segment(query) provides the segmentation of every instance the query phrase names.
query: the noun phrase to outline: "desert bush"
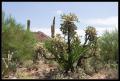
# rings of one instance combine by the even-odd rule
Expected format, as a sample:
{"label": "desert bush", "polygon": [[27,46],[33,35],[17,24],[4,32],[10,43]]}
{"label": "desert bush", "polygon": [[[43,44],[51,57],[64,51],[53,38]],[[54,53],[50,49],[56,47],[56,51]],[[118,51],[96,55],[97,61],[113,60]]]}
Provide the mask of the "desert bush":
{"label": "desert bush", "polygon": [[[24,30],[24,26],[16,22],[14,18],[12,16],[6,17],[4,11],[2,14],[2,58],[7,58],[8,56],[8,51],[10,55],[13,54],[12,57],[11,62],[17,64],[21,62],[25,62],[23,61],[33,58],[32,56],[33,54],[33,46],[36,41],[32,33],[28,31]],[[4,70],[4,68],[1,69]],[[3,61],[2,62],[3,64]]]}
{"label": "desert bush", "polygon": [[59,63],[62,68],[64,68],[66,64],[66,62],[68,58],[67,59],[67,55],[66,52],[67,54],[66,49],[67,45],[62,41],[61,40],[57,40],[60,38],[56,37],[54,38],[53,38],[45,42],[45,45],[49,52],[50,52],[55,56],[55,60]]}
{"label": "desert bush", "polygon": [[14,55],[13,53],[13,58],[14,60],[18,58],[18,60],[22,60],[29,59],[32,57],[33,50],[33,46],[35,42],[36,42],[34,37],[32,33],[23,29],[24,25],[23,27],[21,24],[16,23],[16,22],[11,16],[6,19],[2,19],[5,21],[2,23],[2,53],[3,53],[2,55],[3,57],[7,55],[4,54],[8,54],[8,52],[9,50],[11,54],[13,51]]}
{"label": "desert bush", "polygon": [[104,63],[111,63],[116,62],[117,64],[118,60],[118,30],[116,29],[111,32],[105,31],[103,35],[100,37],[99,41],[99,45],[101,58]]}
{"label": "desert bush", "polygon": [[38,59],[39,61],[41,57],[42,58],[45,53],[45,50],[42,43],[38,42],[36,44],[35,42],[34,48],[34,52],[35,52],[33,56],[33,60],[34,64]]}

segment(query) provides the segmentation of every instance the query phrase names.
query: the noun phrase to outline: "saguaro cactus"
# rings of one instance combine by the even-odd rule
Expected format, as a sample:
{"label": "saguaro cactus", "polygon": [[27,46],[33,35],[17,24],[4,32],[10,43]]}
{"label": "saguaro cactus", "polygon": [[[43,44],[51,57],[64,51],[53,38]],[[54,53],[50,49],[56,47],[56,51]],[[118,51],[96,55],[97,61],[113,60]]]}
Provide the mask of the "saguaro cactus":
{"label": "saguaro cactus", "polygon": [[27,29],[29,32],[30,28],[30,20],[27,20]]}
{"label": "saguaro cactus", "polygon": [[51,37],[54,38],[55,34],[55,18],[54,16],[53,23],[51,26]]}

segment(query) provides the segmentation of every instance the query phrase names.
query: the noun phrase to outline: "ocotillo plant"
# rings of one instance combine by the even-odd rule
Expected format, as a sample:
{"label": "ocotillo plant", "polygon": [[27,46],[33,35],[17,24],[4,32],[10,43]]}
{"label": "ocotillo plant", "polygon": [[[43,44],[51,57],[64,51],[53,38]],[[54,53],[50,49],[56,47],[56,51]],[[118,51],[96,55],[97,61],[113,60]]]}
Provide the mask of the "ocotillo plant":
{"label": "ocotillo plant", "polygon": [[29,32],[30,28],[30,20],[27,20],[27,29]]}
{"label": "ocotillo plant", "polygon": [[55,34],[55,18],[54,16],[53,23],[51,26],[51,37],[54,38]]}

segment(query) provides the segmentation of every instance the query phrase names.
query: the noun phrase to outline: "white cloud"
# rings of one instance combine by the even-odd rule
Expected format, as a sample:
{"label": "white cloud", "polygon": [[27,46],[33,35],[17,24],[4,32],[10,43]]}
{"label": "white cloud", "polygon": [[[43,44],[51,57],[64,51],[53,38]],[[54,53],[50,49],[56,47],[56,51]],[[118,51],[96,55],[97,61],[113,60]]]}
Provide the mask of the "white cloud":
{"label": "white cloud", "polygon": [[114,28],[119,29],[116,27],[105,27],[107,28],[103,27],[105,28],[101,27],[96,27],[96,29],[98,36],[101,36],[106,30],[110,32],[114,30],[116,29]]}
{"label": "white cloud", "polygon": [[105,30],[111,31],[115,29],[115,28],[118,29],[118,16],[110,16],[112,17],[104,18],[100,18],[86,19],[82,19],[81,22],[87,26],[85,27],[90,26],[92,26],[96,28],[97,32],[97,35],[100,36],[104,33]]}
{"label": "white cloud", "polygon": [[95,25],[104,26],[111,26],[118,27],[118,16],[111,16],[113,17],[103,18],[97,18],[91,19],[83,20],[83,23],[91,25]]}
{"label": "white cloud", "polygon": [[85,43],[84,42],[85,31],[81,29],[80,29],[76,30],[76,31],[78,35],[79,37],[80,35],[80,39],[81,43]]}
{"label": "white cloud", "polygon": [[58,10],[56,11],[57,15],[60,15],[64,12],[62,10]]}
{"label": "white cloud", "polygon": [[84,30],[79,29],[77,30],[76,31],[78,35],[83,37],[85,34]]}

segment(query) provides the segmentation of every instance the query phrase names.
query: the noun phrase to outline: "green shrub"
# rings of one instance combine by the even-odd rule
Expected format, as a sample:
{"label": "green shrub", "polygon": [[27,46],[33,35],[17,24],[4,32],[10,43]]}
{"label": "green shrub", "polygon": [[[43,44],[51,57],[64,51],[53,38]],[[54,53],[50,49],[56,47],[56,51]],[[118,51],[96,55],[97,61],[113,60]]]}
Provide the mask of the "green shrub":
{"label": "green shrub", "polygon": [[[24,30],[24,26],[20,24],[17,23],[14,18],[10,16],[6,18],[5,19],[5,15],[6,14],[2,13],[2,58],[8,58],[8,52],[10,55],[13,54],[12,56],[11,63],[13,63],[12,66],[15,62],[15,64],[19,64],[20,62],[24,62],[26,60],[33,58],[33,46],[36,41],[32,33],[28,31]],[[4,68],[3,69],[4,71]]]}
{"label": "green shrub", "polygon": [[116,29],[111,32],[105,31],[103,35],[100,37],[99,42],[99,46],[100,50],[101,58],[104,63],[111,63],[116,62],[117,64],[118,58],[118,30]]}
{"label": "green shrub", "polygon": [[64,68],[66,67],[67,60],[68,58],[66,50],[66,46],[68,46],[62,41],[57,39],[60,39],[56,37],[54,38],[53,38],[45,42],[45,46],[48,50],[50,52],[54,55],[55,59],[60,65],[63,69]]}
{"label": "green shrub", "polygon": [[3,57],[4,57],[8,56],[5,54],[8,54],[8,50],[9,51],[14,53],[13,58],[13,59],[22,60],[20,61],[24,60],[23,61],[26,59],[30,59],[32,57],[33,51],[33,46],[35,42],[35,39],[32,33],[23,29],[24,25],[23,27],[21,24],[16,23],[16,22],[11,16],[6,19],[4,17],[3,21],[4,20],[2,23],[2,53]]}

